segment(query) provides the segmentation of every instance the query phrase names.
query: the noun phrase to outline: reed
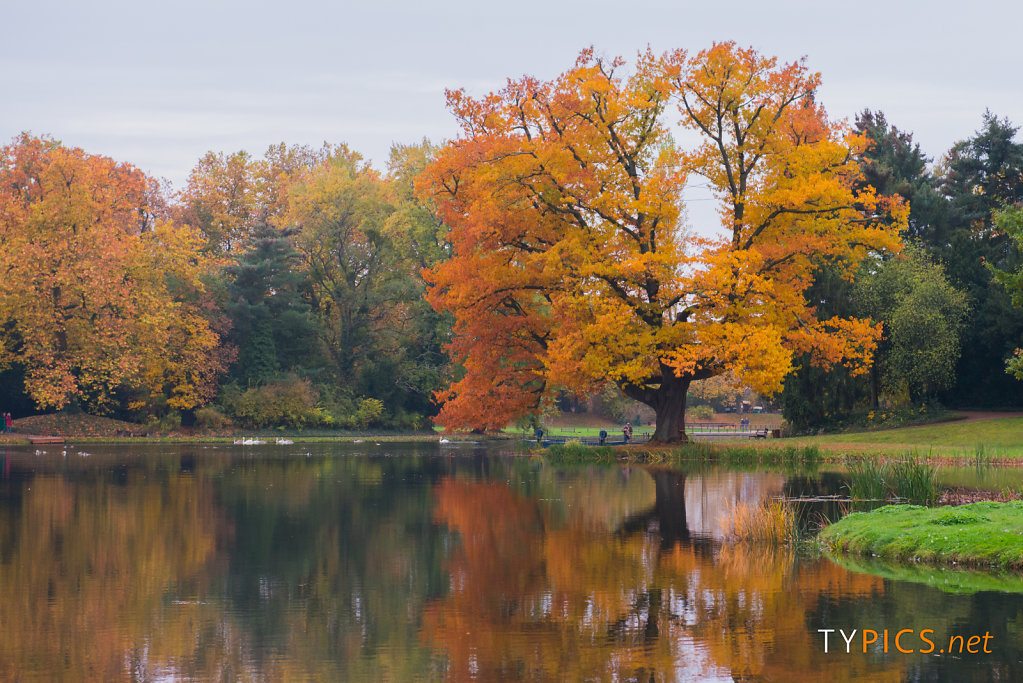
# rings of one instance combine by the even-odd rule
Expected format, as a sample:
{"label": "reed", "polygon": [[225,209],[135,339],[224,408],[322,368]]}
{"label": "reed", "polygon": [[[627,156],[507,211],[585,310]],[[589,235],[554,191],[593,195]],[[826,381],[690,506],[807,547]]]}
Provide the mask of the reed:
{"label": "reed", "polygon": [[937,500],[939,492],[939,486],[937,482],[937,468],[914,456],[890,463],[888,477],[891,489],[895,497],[914,504],[930,506]]}
{"label": "reed", "polygon": [[847,461],[848,475],[845,485],[849,492],[850,497],[854,500],[883,500],[887,498],[887,488],[885,479],[887,472],[886,465],[875,455],[864,457]]}
{"label": "reed", "polygon": [[584,445],[578,442],[570,441],[564,444],[554,444],[542,450],[542,455],[550,462],[562,464],[585,464],[589,463],[608,464],[615,462],[615,454],[613,448],[606,446],[594,446]]}
{"label": "reed", "polygon": [[734,542],[762,543],[772,545],[783,545],[797,541],[799,536],[796,512],[792,505],[773,500],[756,503],[739,502],[729,506],[723,529],[727,537]]}
{"label": "reed", "polygon": [[938,497],[940,487],[937,481],[937,468],[914,454],[901,459],[892,461],[884,461],[876,456],[871,456],[849,461],[847,465],[849,471],[846,486],[852,499],[858,501],[882,501],[897,499],[921,505],[932,505]]}

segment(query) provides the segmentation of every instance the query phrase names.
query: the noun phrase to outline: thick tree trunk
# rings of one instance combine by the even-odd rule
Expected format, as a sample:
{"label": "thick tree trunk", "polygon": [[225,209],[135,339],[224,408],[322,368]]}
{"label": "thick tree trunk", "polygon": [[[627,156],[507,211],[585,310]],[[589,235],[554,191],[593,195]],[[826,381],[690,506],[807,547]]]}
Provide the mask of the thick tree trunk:
{"label": "thick tree trunk", "polygon": [[623,386],[624,393],[632,398],[644,403],[654,409],[656,416],[655,431],[651,440],[664,443],[689,442],[685,430],[685,413],[687,393],[693,377],[677,377],[672,368],[662,364],[660,383],[656,388],[641,388],[633,386]]}
{"label": "thick tree trunk", "polygon": [[685,431],[685,415],[687,396],[690,380],[679,378],[673,376],[670,381],[663,382],[657,393],[657,399],[653,407],[656,414],[656,423],[655,430],[652,440],[663,442],[688,442],[688,437]]}

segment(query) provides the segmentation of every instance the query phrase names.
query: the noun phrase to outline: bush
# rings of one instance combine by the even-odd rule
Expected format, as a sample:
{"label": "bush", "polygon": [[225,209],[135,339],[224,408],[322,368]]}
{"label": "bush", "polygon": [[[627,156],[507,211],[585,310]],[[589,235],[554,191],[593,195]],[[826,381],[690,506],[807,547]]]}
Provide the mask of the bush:
{"label": "bush", "polygon": [[230,425],[230,419],[216,407],[212,406],[206,406],[195,411],[195,422],[196,426],[202,429],[206,429],[217,430],[222,429]]}
{"label": "bush", "polygon": [[689,418],[700,421],[708,421],[712,419],[714,415],[714,409],[709,405],[701,405],[692,408],[687,411]]}
{"label": "bush", "polygon": [[169,433],[181,427],[181,414],[175,411],[173,411],[161,417],[154,417],[145,423],[145,429],[150,432]]}
{"label": "bush", "polygon": [[325,404],[324,412],[328,416],[329,424],[344,429],[364,430],[371,426],[379,426],[383,421],[384,415],[384,405],[381,400],[373,398],[349,397],[342,397]]}
{"label": "bush", "polygon": [[294,378],[285,380],[269,383],[240,392],[236,387],[225,392],[221,399],[229,414],[243,427],[252,428],[277,427],[298,429],[308,426],[316,426],[330,423],[329,415],[317,406],[318,394],[308,380]]}

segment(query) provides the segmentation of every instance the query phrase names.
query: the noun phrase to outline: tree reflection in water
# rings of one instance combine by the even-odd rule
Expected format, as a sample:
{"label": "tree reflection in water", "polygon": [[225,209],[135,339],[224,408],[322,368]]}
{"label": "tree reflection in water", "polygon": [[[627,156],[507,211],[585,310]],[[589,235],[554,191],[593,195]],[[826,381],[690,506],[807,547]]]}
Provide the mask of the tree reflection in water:
{"label": "tree reflection in water", "polygon": [[[1019,680],[1012,634],[1023,629],[1019,599],[943,595],[927,587],[892,583],[782,551],[723,545],[717,530],[725,504],[780,492],[787,479],[773,474],[633,468],[552,468],[535,459],[493,457],[486,453],[430,457],[381,451],[343,455],[333,445],[313,454],[258,455],[248,451],[181,453],[94,452],[89,458],[7,453],[0,485],[0,680],[338,680],[365,681],[460,680],[881,680],[934,678],[935,667],[956,667],[956,680],[978,680],[994,669],[1005,680]],[[997,625],[1003,654],[998,660],[937,660],[925,656],[823,655],[818,627],[882,628],[887,625],[962,632]]]}
{"label": "tree reflection in water", "polygon": [[[823,654],[819,634],[809,628],[807,615],[821,600],[854,602],[883,592],[882,580],[865,575],[848,573],[825,561],[798,564],[790,551],[722,545],[708,536],[691,534],[686,517],[686,474],[672,470],[633,470],[632,477],[646,477],[649,485],[637,491],[646,497],[646,510],[620,516],[614,534],[600,533],[582,516],[573,514],[570,504],[560,523],[558,511],[500,485],[447,478],[436,487],[435,519],[458,533],[460,543],[446,562],[451,579],[448,595],[427,605],[421,637],[446,657],[451,680],[619,680],[670,681],[682,679],[719,680],[817,680],[826,668],[829,680],[901,680],[904,667],[856,655],[838,659]],[[600,508],[604,499],[594,495],[587,505]]]}

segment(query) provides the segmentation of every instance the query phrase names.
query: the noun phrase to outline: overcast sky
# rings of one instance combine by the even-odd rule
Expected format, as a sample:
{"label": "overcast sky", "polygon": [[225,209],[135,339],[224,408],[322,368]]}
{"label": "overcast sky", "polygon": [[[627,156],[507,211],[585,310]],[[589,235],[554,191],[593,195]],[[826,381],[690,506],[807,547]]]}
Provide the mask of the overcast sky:
{"label": "overcast sky", "polygon": [[445,107],[443,89],[458,86],[481,95],[524,73],[547,79],[570,66],[579,50],[592,44],[602,54],[631,57],[649,45],[657,52],[681,46],[694,53],[717,40],[732,40],[789,61],[806,55],[808,67],[823,74],[820,98],[833,117],[852,117],[864,107],[884,111],[891,123],[912,133],[928,155],[936,157],[978,128],[985,109],[1023,125],[1023,5],[1017,1],[857,2],[702,2],[657,0],[565,2],[554,0],[412,2],[391,0],[373,2],[249,1],[37,0],[5,4],[0,30],[0,142],[26,130],[134,164],[179,186],[203,152],[247,150],[259,157],[271,143],[346,142],[383,168],[392,142],[440,141],[458,133]]}

